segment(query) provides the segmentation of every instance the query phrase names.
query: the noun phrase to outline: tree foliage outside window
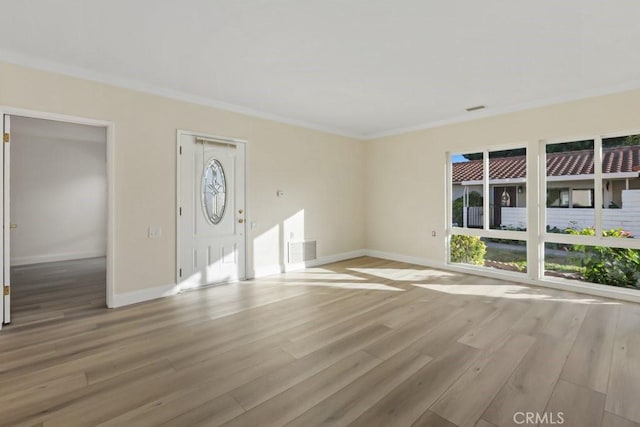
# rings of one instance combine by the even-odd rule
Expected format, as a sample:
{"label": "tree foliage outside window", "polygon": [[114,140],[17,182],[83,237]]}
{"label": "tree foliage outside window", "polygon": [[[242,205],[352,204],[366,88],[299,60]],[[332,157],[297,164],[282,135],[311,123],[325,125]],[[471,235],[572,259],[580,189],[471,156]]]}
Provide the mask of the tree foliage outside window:
{"label": "tree foliage outside window", "polygon": [[[463,196],[454,200],[452,204],[452,223],[460,227],[464,226],[463,225],[463,218],[464,200]],[[468,199],[469,207],[483,207],[483,198],[481,194],[475,191],[473,191],[468,194]]]}

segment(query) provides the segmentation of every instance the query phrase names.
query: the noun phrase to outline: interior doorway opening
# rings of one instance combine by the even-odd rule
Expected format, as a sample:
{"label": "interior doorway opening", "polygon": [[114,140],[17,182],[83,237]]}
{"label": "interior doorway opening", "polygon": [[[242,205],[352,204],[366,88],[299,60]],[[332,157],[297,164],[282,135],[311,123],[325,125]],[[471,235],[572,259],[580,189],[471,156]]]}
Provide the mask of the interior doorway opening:
{"label": "interior doorway opening", "polygon": [[81,314],[104,309],[110,305],[111,289],[107,265],[110,244],[109,161],[109,125],[99,123],[85,123],[81,120],[50,119],[45,115],[4,114],[5,133],[9,133],[9,143],[5,145],[3,164],[4,169],[3,192],[5,233],[3,249],[4,281],[10,288],[4,292],[3,323],[16,327],[69,319]]}

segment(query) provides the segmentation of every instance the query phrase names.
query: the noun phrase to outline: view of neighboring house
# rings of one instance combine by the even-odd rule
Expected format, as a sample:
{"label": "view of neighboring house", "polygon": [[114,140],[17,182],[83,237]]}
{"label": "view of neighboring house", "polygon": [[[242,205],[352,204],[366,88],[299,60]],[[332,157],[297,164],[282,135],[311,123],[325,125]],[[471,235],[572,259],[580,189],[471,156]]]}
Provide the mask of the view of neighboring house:
{"label": "view of neighboring house", "polygon": [[[547,153],[547,226],[560,229],[593,227],[594,223],[594,150]],[[640,145],[603,148],[603,229],[622,227],[636,236],[640,234],[640,173]],[[526,156],[490,158],[489,184],[490,228],[526,229]],[[452,200],[461,198],[463,211],[454,214],[454,224],[465,227],[482,227],[483,217],[481,202],[483,174],[483,160],[471,160],[453,163],[452,172]]]}

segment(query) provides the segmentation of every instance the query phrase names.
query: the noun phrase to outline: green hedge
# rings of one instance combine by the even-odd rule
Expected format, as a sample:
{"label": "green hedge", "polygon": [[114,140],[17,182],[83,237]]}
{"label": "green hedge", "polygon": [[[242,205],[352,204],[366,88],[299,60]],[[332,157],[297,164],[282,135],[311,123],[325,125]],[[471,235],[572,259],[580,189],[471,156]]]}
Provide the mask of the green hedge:
{"label": "green hedge", "polygon": [[[640,276],[640,250],[634,249],[597,246],[573,245],[570,250],[585,254],[584,258],[581,262],[585,270],[582,274],[583,278],[590,282],[622,287],[638,288]],[[619,229],[603,230],[604,237],[621,238],[627,238],[632,237],[630,233],[618,228]],[[568,229],[568,234],[577,235],[595,236],[595,231],[592,227],[579,230]]]}
{"label": "green hedge", "polygon": [[458,235],[453,235],[451,238],[451,262],[478,265],[484,265],[484,257],[486,253],[486,245],[479,237]]}

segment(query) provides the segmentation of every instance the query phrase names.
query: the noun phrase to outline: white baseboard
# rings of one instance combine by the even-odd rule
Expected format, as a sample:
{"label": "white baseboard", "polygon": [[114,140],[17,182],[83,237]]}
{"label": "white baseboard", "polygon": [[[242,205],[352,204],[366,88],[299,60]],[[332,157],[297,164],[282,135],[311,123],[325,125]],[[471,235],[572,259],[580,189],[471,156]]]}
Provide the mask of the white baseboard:
{"label": "white baseboard", "polygon": [[151,300],[174,295],[178,294],[180,291],[180,286],[176,284],[171,284],[167,285],[159,286],[151,288],[148,288],[136,291],[119,294],[114,294],[113,303],[113,308],[116,308]]}
{"label": "white baseboard", "polygon": [[12,266],[18,266],[34,264],[63,261],[83,259],[101,257],[105,257],[107,252],[103,251],[73,253],[55,254],[49,254],[32,256],[28,256],[11,258],[10,262]]}
{"label": "white baseboard", "polygon": [[363,250],[363,252],[367,256],[368,256],[412,264],[428,267],[440,269],[447,269],[448,266],[444,263],[426,258],[412,256],[381,251],[368,249]]}
{"label": "white baseboard", "polygon": [[362,250],[358,250],[330,255],[322,257],[312,260],[300,263],[292,264],[285,264],[285,271],[296,271],[307,268],[314,267],[337,262],[355,258],[365,256],[365,250],[360,249]]}
{"label": "white baseboard", "polygon": [[251,278],[259,278],[272,275],[281,274],[283,269],[280,265],[268,265],[270,266],[266,266],[255,268],[253,273],[253,277],[248,277]]}
{"label": "white baseboard", "polygon": [[294,264],[274,265],[256,268],[254,271],[254,278],[258,278],[276,274],[280,274],[284,272],[298,271],[303,269],[332,263],[359,257],[366,255],[365,250],[364,249],[340,253],[321,257],[313,260]]}

